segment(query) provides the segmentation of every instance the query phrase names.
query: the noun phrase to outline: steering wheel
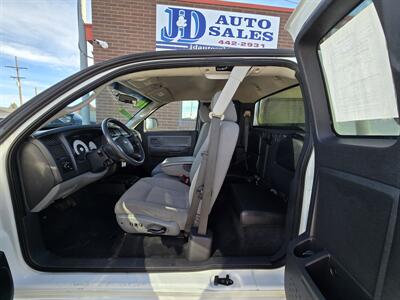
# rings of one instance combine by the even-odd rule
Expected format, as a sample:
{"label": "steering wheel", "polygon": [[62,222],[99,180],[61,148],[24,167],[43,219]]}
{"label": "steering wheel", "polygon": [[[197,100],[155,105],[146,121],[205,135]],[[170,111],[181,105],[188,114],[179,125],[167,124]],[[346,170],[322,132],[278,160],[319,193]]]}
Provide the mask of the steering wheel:
{"label": "steering wheel", "polygon": [[[126,162],[136,166],[143,164],[145,157],[145,153],[140,140],[139,136],[131,130],[123,123],[113,118],[107,118],[102,121],[101,126],[102,131],[108,143],[111,147],[113,152],[117,157]],[[115,125],[124,131],[128,134],[127,136],[121,135],[117,137],[113,137],[110,131],[109,126],[110,122]]]}

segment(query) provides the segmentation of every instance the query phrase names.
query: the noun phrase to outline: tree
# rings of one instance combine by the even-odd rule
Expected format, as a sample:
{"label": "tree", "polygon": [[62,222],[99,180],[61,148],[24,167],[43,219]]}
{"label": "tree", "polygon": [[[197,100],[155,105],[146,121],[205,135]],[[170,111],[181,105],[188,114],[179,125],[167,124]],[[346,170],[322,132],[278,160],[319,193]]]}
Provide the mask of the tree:
{"label": "tree", "polygon": [[13,109],[17,109],[18,105],[17,107],[17,104],[14,102],[10,104],[9,108]]}

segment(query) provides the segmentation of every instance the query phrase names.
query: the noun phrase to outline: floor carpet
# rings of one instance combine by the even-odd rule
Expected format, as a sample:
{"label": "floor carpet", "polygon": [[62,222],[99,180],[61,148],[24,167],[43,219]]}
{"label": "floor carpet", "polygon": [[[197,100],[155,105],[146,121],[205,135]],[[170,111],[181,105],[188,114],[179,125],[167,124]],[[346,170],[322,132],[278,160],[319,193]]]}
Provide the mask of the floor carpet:
{"label": "floor carpet", "polygon": [[[40,213],[40,220],[45,247],[60,257],[83,258],[149,257],[184,257],[183,247],[186,241],[184,237],[167,237],[127,234],[121,230],[115,219],[114,206],[126,188],[130,186],[134,180],[123,180],[119,178],[110,178],[106,181],[94,184],[66,199],[59,201]],[[213,256],[264,256],[273,254],[282,242],[283,234],[280,230],[272,230],[260,227],[248,228],[242,228],[223,189],[214,206],[209,222],[209,226],[213,233]]]}

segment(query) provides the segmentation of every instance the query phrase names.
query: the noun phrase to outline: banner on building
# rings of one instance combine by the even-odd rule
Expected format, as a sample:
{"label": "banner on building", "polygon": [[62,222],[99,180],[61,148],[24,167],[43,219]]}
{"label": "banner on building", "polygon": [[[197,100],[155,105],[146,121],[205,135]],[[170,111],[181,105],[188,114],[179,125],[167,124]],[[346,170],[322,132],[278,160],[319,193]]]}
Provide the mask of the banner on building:
{"label": "banner on building", "polygon": [[207,49],[230,48],[245,48],[258,49],[277,48],[278,41],[280,17],[270,16],[214,10],[165,5],[157,5],[156,24],[156,50],[181,49]]}

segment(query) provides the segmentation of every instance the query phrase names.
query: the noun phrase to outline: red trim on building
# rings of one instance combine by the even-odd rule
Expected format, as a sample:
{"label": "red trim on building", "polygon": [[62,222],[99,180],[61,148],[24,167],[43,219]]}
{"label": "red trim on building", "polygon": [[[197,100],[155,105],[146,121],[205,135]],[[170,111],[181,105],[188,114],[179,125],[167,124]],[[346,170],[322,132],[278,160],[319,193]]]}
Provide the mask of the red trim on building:
{"label": "red trim on building", "polygon": [[254,9],[259,9],[272,11],[281,12],[287,12],[291,13],[295,10],[291,8],[287,8],[272,6],[257,4],[244,3],[215,0],[180,0],[181,2],[185,2],[202,4],[217,5],[231,7],[249,8]]}

